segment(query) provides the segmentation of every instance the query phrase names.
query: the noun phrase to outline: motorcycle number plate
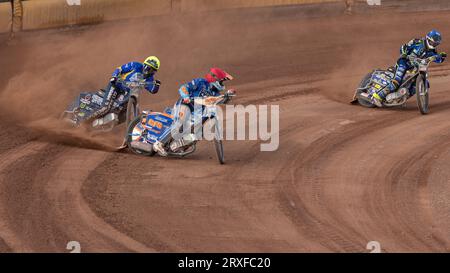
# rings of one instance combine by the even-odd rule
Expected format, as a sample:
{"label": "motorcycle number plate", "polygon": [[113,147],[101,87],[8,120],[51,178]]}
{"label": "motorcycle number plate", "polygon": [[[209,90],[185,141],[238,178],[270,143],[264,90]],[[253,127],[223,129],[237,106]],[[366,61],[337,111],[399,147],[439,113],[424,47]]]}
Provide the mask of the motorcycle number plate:
{"label": "motorcycle number plate", "polygon": [[103,100],[100,96],[96,95],[95,95],[93,96],[92,97],[92,103],[99,105],[101,105],[103,101]]}

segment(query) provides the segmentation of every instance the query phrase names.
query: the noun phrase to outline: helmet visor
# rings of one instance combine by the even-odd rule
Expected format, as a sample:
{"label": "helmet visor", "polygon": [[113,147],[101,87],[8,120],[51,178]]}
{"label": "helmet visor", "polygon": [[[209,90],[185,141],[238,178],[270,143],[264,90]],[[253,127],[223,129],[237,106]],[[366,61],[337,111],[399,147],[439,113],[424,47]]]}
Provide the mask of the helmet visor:
{"label": "helmet visor", "polygon": [[221,86],[225,86],[225,82],[229,80],[226,78],[227,79],[223,79],[219,81],[219,83]]}
{"label": "helmet visor", "polygon": [[441,42],[439,38],[434,39],[431,37],[427,37],[427,42],[429,47],[433,48],[433,49],[440,45]]}
{"label": "helmet visor", "polygon": [[218,91],[223,91],[225,88],[224,83],[223,85],[224,80],[220,81],[216,81],[212,83],[211,84],[214,90],[215,88]]}

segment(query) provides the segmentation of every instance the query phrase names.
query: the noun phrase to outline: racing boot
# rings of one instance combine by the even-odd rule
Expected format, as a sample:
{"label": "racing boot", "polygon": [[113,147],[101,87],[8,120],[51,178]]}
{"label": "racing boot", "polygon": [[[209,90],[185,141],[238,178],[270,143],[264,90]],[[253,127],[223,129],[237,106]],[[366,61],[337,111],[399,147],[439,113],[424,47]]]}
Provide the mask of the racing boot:
{"label": "racing boot", "polygon": [[398,87],[399,87],[399,83],[395,80],[391,81],[391,82],[388,87],[389,91],[389,93],[393,93],[393,92],[397,91]]}
{"label": "racing boot", "polygon": [[170,145],[170,149],[174,152],[183,147],[186,147],[192,144],[193,142],[198,141],[198,140],[195,134],[187,134],[180,139],[176,141],[173,141]]}
{"label": "racing boot", "polygon": [[159,155],[164,157],[168,156],[168,154],[164,147],[164,144],[162,142],[158,141],[156,141],[153,145],[154,152],[155,150]]}
{"label": "racing boot", "polygon": [[397,90],[399,86],[398,82],[395,80],[393,80],[386,88],[378,93],[374,93],[372,96],[371,100],[373,104],[374,104],[378,107],[382,107],[383,106],[382,104],[383,100],[385,100],[387,95],[391,94]]}
{"label": "racing boot", "polygon": [[374,105],[380,108],[383,106],[382,103],[383,99],[376,93],[375,92],[372,96],[371,101]]}

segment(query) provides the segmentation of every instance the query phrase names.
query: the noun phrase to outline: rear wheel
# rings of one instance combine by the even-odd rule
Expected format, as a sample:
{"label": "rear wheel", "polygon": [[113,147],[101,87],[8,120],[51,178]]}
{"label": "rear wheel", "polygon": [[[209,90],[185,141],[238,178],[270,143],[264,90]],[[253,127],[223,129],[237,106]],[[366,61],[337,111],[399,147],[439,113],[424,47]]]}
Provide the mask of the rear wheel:
{"label": "rear wheel", "polygon": [[[359,104],[365,107],[372,108],[376,107],[375,106],[375,105],[370,102],[369,101],[362,98],[360,98],[360,94],[364,92],[366,90],[359,89],[356,94],[357,99]],[[359,86],[359,88],[363,88],[367,86],[370,82],[373,72],[371,72],[364,77]]]}
{"label": "rear wheel", "polygon": [[133,119],[128,127],[126,137],[126,144],[129,150],[134,153],[140,155],[149,156],[153,156],[156,152],[152,150],[153,151],[149,152],[134,148],[131,144],[131,143],[136,137],[141,135],[144,130],[142,123],[141,125],[142,116],[138,116]]}
{"label": "rear wheel", "polygon": [[59,120],[63,122],[61,123],[64,124],[64,127],[69,128],[74,128],[79,127],[79,124],[75,121],[76,119],[76,114],[74,113],[69,113],[65,111],[59,116]]}
{"label": "rear wheel", "polygon": [[429,113],[429,95],[425,80],[423,76],[421,75],[420,74],[417,78],[416,83],[416,91],[418,107],[421,114],[425,115]]}

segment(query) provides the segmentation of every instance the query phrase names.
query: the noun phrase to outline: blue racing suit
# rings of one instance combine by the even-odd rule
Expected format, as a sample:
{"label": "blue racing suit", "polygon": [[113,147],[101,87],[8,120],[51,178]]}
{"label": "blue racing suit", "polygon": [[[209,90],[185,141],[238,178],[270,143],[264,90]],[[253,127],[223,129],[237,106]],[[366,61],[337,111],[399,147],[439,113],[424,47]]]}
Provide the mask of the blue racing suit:
{"label": "blue racing suit", "polygon": [[[442,63],[445,59],[434,49],[429,49],[426,44],[426,39],[414,39],[409,42],[401,47],[400,50],[401,57],[397,61],[395,72],[395,77],[392,83],[387,91],[390,93],[395,91],[403,82],[404,77],[407,71],[413,68],[413,67],[408,58],[408,56],[412,56],[424,59],[430,57],[435,57],[434,63]],[[384,100],[388,94],[387,92],[380,92],[378,95]]]}
{"label": "blue racing suit", "polygon": [[196,98],[200,97],[217,96],[221,96],[220,92],[213,90],[212,89],[210,84],[207,80],[202,78],[197,78],[199,79],[195,79],[190,82],[185,84],[180,87],[179,92],[181,98],[180,101],[182,101],[188,99],[190,100],[190,105],[191,103],[193,107],[193,99]]}
{"label": "blue racing suit", "polygon": [[[171,134],[178,133],[182,125],[188,125],[190,129],[193,124],[191,124],[191,119],[186,119],[187,116],[194,115],[201,115],[203,111],[203,107],[196,109],[194,106],[194,98],[200,98],[214,96],[221,96],[220,92],[212,89],[210,83],[206,79],[202,78],[192,80],[191,82],[182,85],[179,90],[180,99],[175,103],[174,110],[174,124],[173,128],[178,132],[167,132],[165,135],[161,136],[160,141],[164,144],[168,143],[171,138]],[[197,111],[201,111],[198,114]],[[194,124],[195,127],[198,124]]]}
{"label": "blue racing suit", "polygon": [[[154,75],[153,74],[146,77],[143,74],[143,64],[138,62],[130,62],[120,67],[116,68],[112,75],[112,80],[109,84],[105,90],[106,92],[104,96],[101,109],[95,112],[90,118],[93,119],[103,116],[109,113],[109,112],[113,106],[115,100],[121,93],[125,93],[130,88],[123,84],[123,82],[131,82],[143,80],[146,82],[145,89],[149,91],[150,93],[155,94],[159,91],[160,82],[154,79]],[[120,81],[116,83],[116,79],[120,79]]]}

